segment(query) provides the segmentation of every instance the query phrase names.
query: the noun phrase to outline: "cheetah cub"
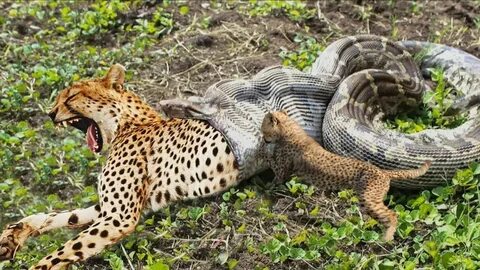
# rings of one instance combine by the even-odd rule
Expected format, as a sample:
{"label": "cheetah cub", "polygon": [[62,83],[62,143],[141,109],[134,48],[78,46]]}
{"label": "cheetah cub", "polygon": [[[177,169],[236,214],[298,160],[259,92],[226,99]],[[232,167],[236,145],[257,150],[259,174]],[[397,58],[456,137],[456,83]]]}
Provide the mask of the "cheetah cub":
{"label": "cheetah cub", "polygon": [[432,162],[428,161],[418,169],[406,170],[383,170],[369,163],[350,158],[340,156],[327,151],[320,146],[313,138],[309,137],[301,127],[283,112],[273,112],[267,114],[263,120],[261,130],[266,146],[266,158],[275,175],[274,182],[284,182],[291,174],[310,180],[318,186],[328,190],[336,190],[344,188],[353,188],[360,198],[360,202],[370,215],[380,221],[386,228],[384,236],[384,241],[391,241],[397,226],[397,216],[395,212],[387,208],[382,200],[388,191],[391,179],[404,179],[418,177],[426,173]]}

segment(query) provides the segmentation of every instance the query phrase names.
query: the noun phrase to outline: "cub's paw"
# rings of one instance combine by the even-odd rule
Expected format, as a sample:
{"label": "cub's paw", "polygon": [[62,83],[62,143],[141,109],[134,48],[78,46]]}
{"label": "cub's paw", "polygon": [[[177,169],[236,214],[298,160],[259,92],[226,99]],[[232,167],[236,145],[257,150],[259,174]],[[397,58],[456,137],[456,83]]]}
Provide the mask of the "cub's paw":
{"label": "cub's paw", "polygon": [[17,251],[28,237],[32,231],[30,226],[26,226],[23,222],[19,222],[19,223],[7,225],[6,229],[3,232],[0,236],[0,261],[13,259]]}
{"label": "cub's paw", "polygon": [[396,230],[396,226],[391,226],[387,228],[383,236],[383,241],[388,242],[392,242],[394,239],[394,234]]}

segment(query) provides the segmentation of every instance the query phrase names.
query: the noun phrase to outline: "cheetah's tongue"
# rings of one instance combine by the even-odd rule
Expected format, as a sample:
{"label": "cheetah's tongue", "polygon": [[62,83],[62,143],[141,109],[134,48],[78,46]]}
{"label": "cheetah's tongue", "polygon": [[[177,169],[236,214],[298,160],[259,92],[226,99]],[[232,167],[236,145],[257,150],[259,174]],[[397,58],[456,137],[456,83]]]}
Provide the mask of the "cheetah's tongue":
{"label": "cheetah's tongue", "polygon": [[90,124],[90,125],[87,130],[86,134],[86,138],[87,144],[89,148],[92,152],[97,152],[98,145],[97,142],[96,137],[97,132],[96,128],[94,124]]}

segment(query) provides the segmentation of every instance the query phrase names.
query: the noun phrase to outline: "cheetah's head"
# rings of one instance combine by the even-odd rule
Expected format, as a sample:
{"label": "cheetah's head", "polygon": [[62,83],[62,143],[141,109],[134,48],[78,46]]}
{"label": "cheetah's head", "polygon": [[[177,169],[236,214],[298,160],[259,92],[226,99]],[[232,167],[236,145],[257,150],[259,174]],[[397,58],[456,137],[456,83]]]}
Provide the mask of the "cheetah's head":
{"label": "cheetah's head", "polygon": [[60,92],[49,115],[53,122],[57,124],[70,125],[82,131],[86,134],[86,141],[89,148],[94,152],[100,152],[104,145],[111,142],[116,131],[121,114],[121,98],[124,91],[123,86],[125,75],[125,70],[123,66],[116,64],[109,69],[106,77],[76,82]]}
{"label": "cheetah's head", "polygon": [[279,140],[283,133],[283,124],[288,118],[287,114],[281,110],[276,112],[270,112],[266,114],[263,120],[261,127],[261,131],[263,135],[263,138],[266,143],[273,143]]}

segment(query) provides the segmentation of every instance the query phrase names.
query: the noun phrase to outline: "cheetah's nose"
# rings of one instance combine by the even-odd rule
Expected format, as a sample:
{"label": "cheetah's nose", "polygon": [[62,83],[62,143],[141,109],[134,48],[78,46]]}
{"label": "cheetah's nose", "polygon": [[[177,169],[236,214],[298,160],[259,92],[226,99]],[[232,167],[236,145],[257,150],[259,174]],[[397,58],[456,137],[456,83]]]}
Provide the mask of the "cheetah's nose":
{"label": "cheetah's nose", "polygon": [[49,113],[48,112],[48,116],[52,119],[50,120],[55,121],[56,113],[56,112],[57,111],[53,110]]}

